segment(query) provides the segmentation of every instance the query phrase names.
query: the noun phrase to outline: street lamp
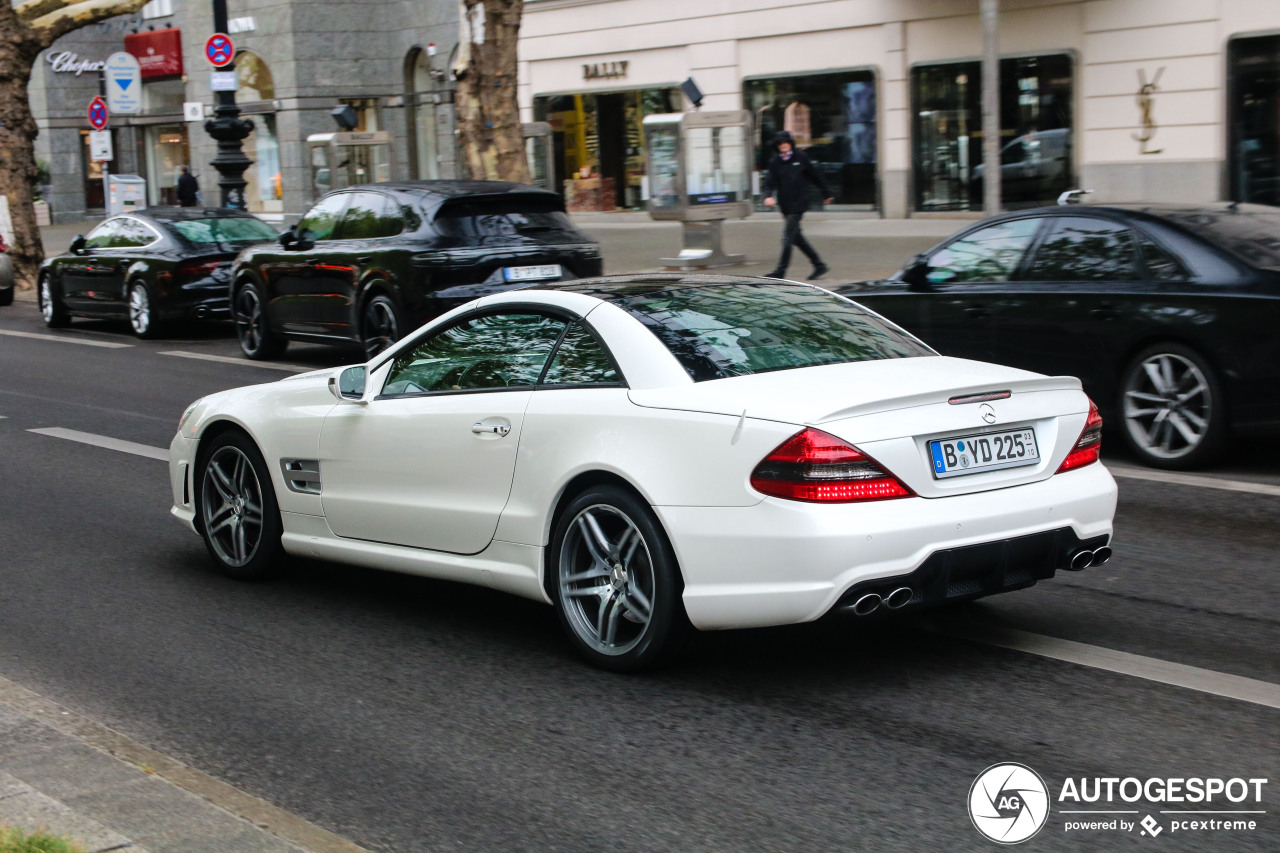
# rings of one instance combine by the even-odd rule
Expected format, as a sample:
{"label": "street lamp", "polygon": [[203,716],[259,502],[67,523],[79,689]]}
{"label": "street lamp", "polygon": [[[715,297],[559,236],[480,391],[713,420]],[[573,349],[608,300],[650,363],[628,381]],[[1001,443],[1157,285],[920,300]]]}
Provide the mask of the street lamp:
{"label": "street lamp", "polygon": [[[218,153],[210,164],[221,174],[218,183],[221,190],[221,207],[246,210],[244,172],[253,163],[243,153],[242,142],[254,129],[253,122],[239,118],[240,113],[235,100],[235,91],[216,91],[217,103],[213,118],[205,122],[205,130],[218,144]],[[228,17],[226,0],[213,0],[214,32],[226,34],[228,27]],[[235,66],[234,61],[219,70],[234,71]]]}

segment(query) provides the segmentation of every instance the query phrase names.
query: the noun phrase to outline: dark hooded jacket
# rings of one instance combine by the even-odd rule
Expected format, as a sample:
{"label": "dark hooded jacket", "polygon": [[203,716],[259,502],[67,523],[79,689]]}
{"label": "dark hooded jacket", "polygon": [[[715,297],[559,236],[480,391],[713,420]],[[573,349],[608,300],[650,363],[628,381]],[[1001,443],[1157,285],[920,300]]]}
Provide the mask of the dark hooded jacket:
{"label": "dark hooded jacket", "polygon": [[[809,197],[808,184],[812,184],[820,190],[823,198],[828,198],[832,195],[823,179],[805,153],[796,148],[789,132],[783,131],[774,136],[773,143],[775,151],[767,166],[763,176],[763,192],[766,197],[773,196],[780,211],[784,214],[803,213],[809,209]],[[776,150],[781,141],[793,144],[790,155],[785,161]]]}

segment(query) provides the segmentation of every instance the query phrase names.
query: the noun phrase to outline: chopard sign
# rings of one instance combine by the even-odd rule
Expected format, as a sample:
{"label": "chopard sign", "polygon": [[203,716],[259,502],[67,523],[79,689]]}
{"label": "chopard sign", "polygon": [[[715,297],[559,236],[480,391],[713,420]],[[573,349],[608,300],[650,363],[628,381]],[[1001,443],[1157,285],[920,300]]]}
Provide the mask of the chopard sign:
{"label": "chopard sign", "polygon": [[628,64],[627,60],[589,64],[582,65],[584,80],[619,78],[626,77]]}
{"label": "chopard sign", "polygon": [[73,73],[78,76],[87,71],[92,72],[105,68],[105,61],[93,61],[81,58],[73,52],[64,51],[57,53],[51,52],[46,55],[46,61],[50,63],[53,73]]}

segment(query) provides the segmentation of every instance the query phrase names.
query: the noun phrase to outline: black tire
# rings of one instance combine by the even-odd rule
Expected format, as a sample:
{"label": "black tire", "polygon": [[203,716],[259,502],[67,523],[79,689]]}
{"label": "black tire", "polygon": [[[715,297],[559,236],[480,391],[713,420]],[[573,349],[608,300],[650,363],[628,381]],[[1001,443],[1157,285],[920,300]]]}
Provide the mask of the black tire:
{"label": "black tire", "polygon": [[683,583],[673,550],[650,508],[632,493],[613,485],[594,486],[573,499],[558,518],[547,557],[548,587],[562,625],[576,650],[592,664],[611,671],[633,672],[652,667],[678,650],[691,629],[682,604]]}
{"label": "black tire", "polygon": [[285,351],[288,342],[271,330],[264,299],[256,284],[248,282],[235,289],[232,299],[232,314],[239,343],[243,354],[251,360],[262,360],[278,357]]}
{"label": "black tire", "polygon": [[1219,456],[1225,445],[1227,430],[1225,398],[1213,367],[1198,352],[1184,345],[1170,342],[1150,346],[1138,353],[1124,370],[1117,410],[1121,413],[1124,437],[1131,448],[1146,465],[1168,469],[1190,469],[1204,466]]}
{"label": "black tire", "polygon": [[0,289],[0,307],[8,306],[12,304],[14,300],[14,287],[10,287],[4,289]]}
{"label": "black tire", "polygon": [[57,291],[48,275],[41,275],[38,285],[37,300],[46,326],[50,328],[60,328],[69,325],[70,315],[62,303]]}
{"label": "black tire", "polygon": [[227,432],[214,437],[207,449],[201,449],[195,481],[195,510],[198,529],[214,562],[225,575],[240,580],[262,580],[278,574],[283,562],[282,523],[269,472],[261,454],[248,436],[240,432]]}
{"label": "black tire", "polygon": [[127,302],[129,323],[133,332],[138,338],[146,340],[154,339],[160,336],[162,324],[155,314],[153,293],[146,283],[139,279],[129,285]]}
{"label": "black tire", "polygon": [[366,359],[371,359],[398,341],[404,332],[401,314],[393,300],[384,294],[376,294],[366,301],[361,312],[360,332],[362,345]]}

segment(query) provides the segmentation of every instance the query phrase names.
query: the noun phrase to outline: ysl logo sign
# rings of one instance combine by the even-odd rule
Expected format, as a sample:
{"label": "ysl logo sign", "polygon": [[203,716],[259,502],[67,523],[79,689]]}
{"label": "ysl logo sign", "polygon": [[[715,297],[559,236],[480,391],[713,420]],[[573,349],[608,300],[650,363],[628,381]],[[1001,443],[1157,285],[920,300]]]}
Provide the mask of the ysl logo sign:
{"label": "ysl logo sign", "polygon": [[1142,133],[1132,135],[1135,140],[1140,142],[1140,154],[1161,154],[1162,149],[1149,150],[1147,146],[1156,133],[1158,128],[1153,115],[1154,103],[1154,94],[1158,89],[1158,82],[1165,69],[1161,67],[1150,82],[1146,82],[1144,69],[1138,69],[1138,74],[1140,86],[1136,96],[1141,116]]}

